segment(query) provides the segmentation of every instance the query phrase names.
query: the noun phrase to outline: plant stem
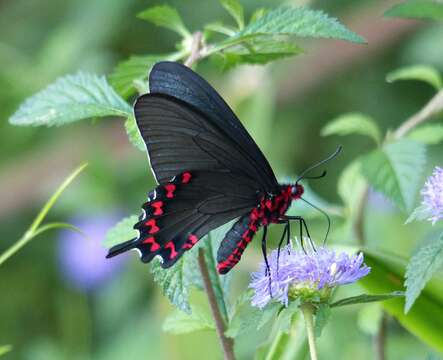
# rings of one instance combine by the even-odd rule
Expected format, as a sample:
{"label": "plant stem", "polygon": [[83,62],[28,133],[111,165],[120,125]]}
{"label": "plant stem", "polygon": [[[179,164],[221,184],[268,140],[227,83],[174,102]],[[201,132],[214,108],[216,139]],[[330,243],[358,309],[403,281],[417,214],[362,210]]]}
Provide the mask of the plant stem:
{"label": "plant stem", "polygon": [[50,210],[64,191],[70,184],[82,171],[87,165],[86,163],[81,165],[72,172],[63,182],[41,209],[28,229],[23,236],[0,255],[0,266],[36,236],[47,230],[55,228],[70,228],[78,231],[80,230],[69,224],[61,223],[52,223],[40,227],[40,225]]}
{"label": "plant stem", "polygon": [[386,343],[387,323],[387,318],[386,313],[383,312],[382,317],[380,324],[379,329],[374,339],[374,341],[375,355],[377,360],[385,360],[385,347]]}
{"label": "plant stem", "polygon": [[222,317],[216,298],[214,290],[211,282],[207,265],[205,258],[203,249],[199,249],[198,260],[199,266],[203,281],[204,286],[208,299],[211,310],[215,323],[217,333],[218,337],[223,349],[224,355],[224,360],[235,360],[235,356],[233,348],[233,340],[225,336],[225,324]]}
{"label": "plant stem", "polygon": [[427,120],[427,119],[443,110],[443,90],[440,90],[422,109],[415,114],[410,117],[395,131],[394,136],[397,139],[401,138],[405,135],[411,130],[418,125]]}
{"label": "plant stem", "polygon": [[308,303],[303,303],[305,304],[300,305],[300,307],[304,317],[307,334],[309,346],[311,360],[318,360],[317,352],[316,347],[315,341],[314,326],[314,307],[312,304]]}
{"label": "plant stem", "polygon": [[190,67],[201,58],[201,56],[200,51],[202,43],[202,35],[203,35],[201,31],[198,31],[193,34],[191,49],[191,52],[189,56],[185,62],[184,61],[184,65]]}

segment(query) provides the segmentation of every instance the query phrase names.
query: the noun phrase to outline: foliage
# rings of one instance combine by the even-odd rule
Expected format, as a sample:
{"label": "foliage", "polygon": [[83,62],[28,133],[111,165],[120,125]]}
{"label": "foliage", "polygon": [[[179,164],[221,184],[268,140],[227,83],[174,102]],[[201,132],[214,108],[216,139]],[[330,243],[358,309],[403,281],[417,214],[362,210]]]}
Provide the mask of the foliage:
{"label": "foliage", "polygon": [[72,122],[89,118],[111,116],[128,117],[132,112],[131,108],[114,90],[108,83],[105,78],[92,74],[79,72],[75,75],[70,75],[60,78],[53,84],[26,100],[9,120],[11,124],[16,125],[25,126],[29,125],[36,126],[44,125],[48,126],[61,125]]}
{"label": "foliage", "polygon": [[423,246],[419,249],[415,255],[413,255],[407,267],[405,277],[406,296],[405,309],[406,314],[410,310],[419,295],[427,283],[443,263],[443,233],[441,233],[437,240]]}
{"label": "foliage", "polygon": [[440,74],[437,69],[433,67],[425,65],[413,65],[397,69],[387,74],[386,79],[389,83],[401,80],[416,80],[425,82],[434,87],[438,92],[442,87],[442,80]]}
{"label": "foliage", "polygon": [[385,12],[385,16],[390,17],[410,18],[417,19],[443,20],[443,4],[435,0],[409,0],[402,3],[393,6],[392,8]]}

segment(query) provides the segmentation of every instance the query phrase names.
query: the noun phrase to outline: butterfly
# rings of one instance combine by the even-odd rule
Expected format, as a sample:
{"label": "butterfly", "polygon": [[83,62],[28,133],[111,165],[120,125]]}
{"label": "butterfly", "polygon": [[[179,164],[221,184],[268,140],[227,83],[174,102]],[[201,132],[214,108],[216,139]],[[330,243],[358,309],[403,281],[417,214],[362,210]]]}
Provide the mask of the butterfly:
{"label": "butterfly", "polygon": [[158,185],[148,196],[148,201],[142,205],[143,214],[134,226],[139,233],[138,237],[112,247],[109,251],[108,258],[132,249],[138,250],[142,261],[147,262],[160,255],[162,268],[169,268],[187,251],[212,230],[232,220],[237,220],[221,242],[217,255],[217,269],[220,274],[226,274],[238,263],[244,251],[259,229],[263,228],[262,248],[266,261],[266,245],[267,227],[273,223],[286,224],[280,246],[285,236],[289,239],[289,220],[300,220],[300,230],[303,224],[308,234],[306,224],[301,217],[289,217],[285,215],[292,201],[300,199],[304,192],[303,186],[297,182],[293,184],[279,184],[270,165],[261,151],[229,106],[209,83],[189,68],[176,62],[159,62],[153,66],[149,76],[149,93],[141,96],[135,101],[134,112],[137,126],[145,143],[152,171]]}

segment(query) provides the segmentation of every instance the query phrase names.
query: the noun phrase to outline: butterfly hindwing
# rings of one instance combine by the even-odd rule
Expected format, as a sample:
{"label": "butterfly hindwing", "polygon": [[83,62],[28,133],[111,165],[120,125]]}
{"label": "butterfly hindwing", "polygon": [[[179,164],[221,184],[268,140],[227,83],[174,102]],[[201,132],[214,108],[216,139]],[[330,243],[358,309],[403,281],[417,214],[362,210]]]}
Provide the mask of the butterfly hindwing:
{"label": "butterfly hindwing", "polygon": [[[142,262],[149,262],[157,255],[162,256],[162,267],[171,267],[181,256],[184,252],[190,249],[203,237],[210,231],[250,210],[256,202],[255,195],[237,197],[230,192],[230,186],[237,181],[236,175],[210,172],[185,172],[178,175],[165,184],[160,185],[150,194],[150,198],[143,206],[144,215],[134,227],[139,231],[139,237],[131,242],[126,250],[130,248],[137,248],[141,253]],[[110,251],[111,256],[121,252],[121,245]],[[219,185],[215,187],[216,178]]]}

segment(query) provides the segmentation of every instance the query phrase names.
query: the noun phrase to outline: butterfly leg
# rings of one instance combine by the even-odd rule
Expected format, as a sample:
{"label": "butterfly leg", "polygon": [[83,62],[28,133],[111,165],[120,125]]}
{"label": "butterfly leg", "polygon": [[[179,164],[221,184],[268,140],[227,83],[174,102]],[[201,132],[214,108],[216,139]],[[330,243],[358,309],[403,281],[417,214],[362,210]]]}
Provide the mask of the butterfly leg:
{"label": "butterfly leg", "polygon": [[285,216],[284,218],[288,220],[288,221],[293,220],[299,221],[300,227],[300,243],[303,250],[306,253],[304,246],[303,229],[306,231],[307,237],[312,250],[316,251],[316,248],[314,243],[310,235],[308,227],[304,218],[300,216]]}
{"label": "butterfly leg", "polygon": [[266,269],[265,273],[268,278],[268,284],[270,296],[272,297],[271,282],[271,271],[268,260],[267,255],[266,243],[267,239],[267,226],[264,226],[263,229],[263,233],[261,245],[262,249],[263,256],[265,261]]}
{"label": "butterfly leg", "polygon": [[[279,262],[281,247],[282,245],[286,235],[287,233],[289,236],[289,221],[284,221],[286,222],[281,222],[285,224],[284,230],[282,234],[281,238],[278,245],[277,260],[277,275],[278,273],[279,266]],[[289,237],[287,240],[289,245]]]}

